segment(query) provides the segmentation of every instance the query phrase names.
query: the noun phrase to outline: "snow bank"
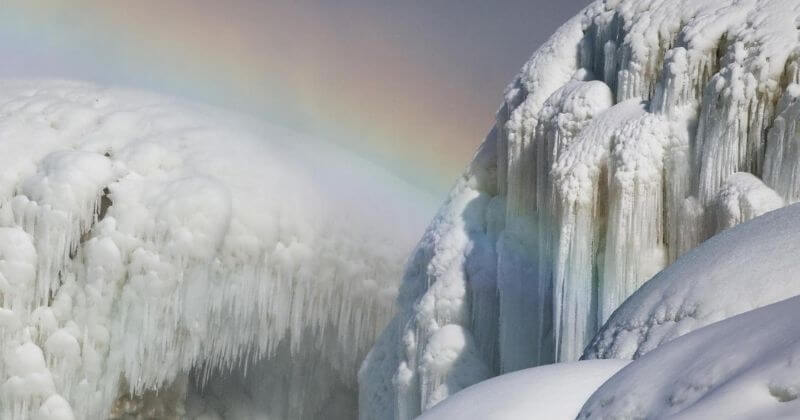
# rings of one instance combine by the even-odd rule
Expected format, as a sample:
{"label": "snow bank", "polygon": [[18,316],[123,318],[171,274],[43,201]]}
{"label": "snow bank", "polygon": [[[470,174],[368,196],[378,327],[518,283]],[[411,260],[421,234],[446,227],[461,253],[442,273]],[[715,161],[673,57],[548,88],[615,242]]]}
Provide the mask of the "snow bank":
{"label": "snow bank", "polygon": [[[495,125],[418,246],[406,272],[399,300],[400,313],[384,332],[360,370],[360,414],[363,419],[410,419],[429,407],[431,396],[424,383],[461,372],[489,369],[491,375],[579,357],[597,331],[620,304],[659,271],[718,232],[799,199],[796,130],[800,76],[800,6],[793,0],[598,0],[564,25],[536,52],[508,88]],[[421,361],[437,330],[452,323],[472,337],[462,351],[480,358],[469,365],[453,364],[449,373],[438,371],[433,379]]]}
{"label": "snow bank", "polygon": [[533,415],[537,418],[556,420],[573,420],[589,397],[598,387],[629,362],[620,360],[593,360],[545,365],[499,376],[472,386],[454,395],[425,412],[419,419],[424,420],[515,420],[529,419]]}
{"label": "snow bank", "polygon": [[[800,307],[800,297],[795,297],[705,327],[670,342],[641,357],[612,377],[591,396],[582,409],[578,419],[645,418],[703,419],[710,418],[741,419],[759,419],[796,418],[800,407],[798,380],[800,373],[796,358],[800,349],[800,325],[795,320]],[[757,281],[758,277],[747,276],[750,281]]]}
{"label": "snow bank", "polygon": [[[166,407],[180,416],[188,377],[202,385],[245,373],[251,364],[279,360],[280,371],[261,370],[272,377],[249,380],[270,384],[259,393],[283,419],[315,417],[341,388],[352,402],[340,417],[355,417],[355,374],[360,361],[392,313],[400,270],[422,216],[407,203],[424,203],[413,189],[337,150],[298,135],[215,110],[149,94],[68,82],[4,81],[0,83],[0,323],[0,395],[2,419],[84,419],[128,415],[162,415],[152,407]],[[288,387],[294,390],[292,399],[282,396]],[[290,387],[277,378],[292,378]],[[319,377],[305,366],[316,366]],[[347,190],[358,189],[358,198]]]}

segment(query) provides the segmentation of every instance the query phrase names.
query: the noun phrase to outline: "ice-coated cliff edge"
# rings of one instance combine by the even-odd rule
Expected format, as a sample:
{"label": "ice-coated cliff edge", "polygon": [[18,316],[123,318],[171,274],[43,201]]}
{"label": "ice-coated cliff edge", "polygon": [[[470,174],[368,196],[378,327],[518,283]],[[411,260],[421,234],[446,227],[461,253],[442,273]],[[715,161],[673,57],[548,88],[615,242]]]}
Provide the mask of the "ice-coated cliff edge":
{"label": "ice-coated cliff edge", "polygon": [[800,138],[797,127],[800,86],[800,2],[789,0],[607,0],[595,2],[563,26],[537,51],[508,88],[495,125],[420,242],[408,266],[398,301],[400,311],[373,348],[359,372],[359,402],[361,419],[409,419],[462,388],[498,374],[547,363],[577,359],[614,310],[652,276],[713,234],[800,199]]}
{"label": "ice-coated cliff edge", "polygon": [[[251,391],[260,414],[274,418],[351,418],[355,417],[357,366],[392,313],[397,279],[414,238],[404,234],[417,225],[399,204],[399,189],[356,188],[360,197],[343,197],[354,184],[368,178],[353,168],[338,168],[337,151],[315,148],[293,133],[208,108],[154,95],[71,82],[0,81],[0,408],[0,418],[12,420],[32,419],[181,418],[187,415],[212,419],[234,399],[239,409]],[[238,393],[217,392],[225,382],[243,384]]]}

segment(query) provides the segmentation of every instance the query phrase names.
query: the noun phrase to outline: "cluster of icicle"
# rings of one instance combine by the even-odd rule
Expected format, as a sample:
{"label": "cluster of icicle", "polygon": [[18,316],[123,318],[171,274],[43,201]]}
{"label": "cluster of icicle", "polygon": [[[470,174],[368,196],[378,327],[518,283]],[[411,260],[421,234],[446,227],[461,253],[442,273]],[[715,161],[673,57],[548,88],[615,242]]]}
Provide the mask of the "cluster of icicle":
{"label": "cluster of icicle", "polygon": [[[0,418],[11,420],[36,419],[102,419],[111,417],[182,418],[187,378],[201,383],[223,371],[246,372],[248,364],[265,359],[279,359],[282,369],[261,381],[269,385],[257,398],[271,402],[270,412],[284,419],[317,417],[332,394],[349,388],[354,411],[357,367],[393,310],[394,293],[389,279],[399,277],[404,255],[367,231],[354,230],[303,178],[304,169],[291,167],[292,156],[281,155],[290,145],[276,147],[255,131],[239,130],[237,117],[155,96],[68,82],[1,82],[0,87],[0,403]],[[158,390],[178,390],[171,403],[148,404]],[[312,370],[328,372],[326,376],[314,375]]]}
{"label": "cluster of icicle", "polygon": [[399,300],[400,313],[380,337],[361,369],[359,402],[361,419],[410,419],[454,392],[491,376],[541,364],[578,359],[589,341],[617,307],[652,275],[715,233],[800,199],[800,30],[800,2],[783,0],[609,0],[596,2],[567,23],[536,52],[507,90],[495,125],[422,240],[406,272]]}

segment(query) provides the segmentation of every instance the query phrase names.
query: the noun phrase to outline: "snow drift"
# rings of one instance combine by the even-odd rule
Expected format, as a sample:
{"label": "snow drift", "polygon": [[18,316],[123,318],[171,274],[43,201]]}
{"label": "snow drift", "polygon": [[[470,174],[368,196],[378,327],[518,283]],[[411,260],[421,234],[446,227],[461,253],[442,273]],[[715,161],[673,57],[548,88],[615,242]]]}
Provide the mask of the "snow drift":
{"label": "snow drift", "polygon": [[[355,373],[359,362],[392,312],[396,285],[419,216],[400,204],[419,201],[410,188],[403,189],[398,181],[375,182],[391,190],[381,191],[365,179],[390,177],[331,164],[342,154],[275,127],[267,127],[215,110],[153,95],[68,82],[5,82],[0,82],[0,357],[0,416],[4,419],[91,419],[132,416],[167,418],[184,416],[187,394],[197,415],[217,415],[215,408],[226,406],[225,395],[214,394],[214,404],[203,405],[204,384],[213,395],[216,383],[246,378],[269,405],[262,414],[283,418],[311,418],[325,410],[327,418],[355,416]],[[356,198],[347,195],[350,188],[359,190]]]}
{"label": "snow drift", "polygon": [[797,359],[800,349],[800,325],[795,321],[800,307],[800,296],[790,299],[748,312],[695,331],[668,343],[641,357],[615,375],[599,388],[584,405],[577,419],[629,419],[652,418],[691,419],[724,418],[729,419],[765,419],[796,418],[800,408],[800,388],[798,382],[800,375]]}
{"label": "snow drift", "polygon": [[574,419],[590,395],[604,382],[629,362],[621,360],[594,360],[555,364],[528,369],[499,376],[477,384],[457,393],[424,413],[419,420],[523,420],[532,418],[551,419]]}
{"label": "snow drift", "polygon": [[598,0],[560,28],[532,57],[508,88],[495,125],[421,241],[408,266],[398,299],[400,312],[378,340],[359,372],[360,415],[364,419],[410,419],[461,388],[491,376],[537,365],[577,359],[614,310],[653,275],[718,232],[800,199],[797,125],[800,90],[800,3],[788,0]]}

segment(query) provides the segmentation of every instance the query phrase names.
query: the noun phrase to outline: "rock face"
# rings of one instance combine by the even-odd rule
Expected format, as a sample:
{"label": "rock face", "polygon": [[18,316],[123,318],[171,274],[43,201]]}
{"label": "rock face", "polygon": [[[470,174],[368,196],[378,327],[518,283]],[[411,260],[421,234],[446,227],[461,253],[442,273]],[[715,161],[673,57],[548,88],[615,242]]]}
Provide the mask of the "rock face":
{"label": "rock face", "polygon": [[192,392],[189,407],[183,403],[191,389],[237,381],[251,368],[237,401],[242,404],[249,390],[258,389],[257,402],[270,402],[261,414],[283,418],[355,418],[357,366],[393,311],[397,277],[414,239],[402,237],[409,224],[397,218],[382,222],[362,203],[391,201],[384,196],[352,201],[336,195],[342,175],[313,156],[335,159],[328,149],[307,154],[296,135],[215,110],[149,94],[104,88],[80,83],[38,82],[0,82],[0,387],[0,417],[8,420],[27,419],[181,418],[190,408],[194,414],[213,416],[213,409],[227,406],[224,394],[215,394],[213,404],[202,404],[203,391]]}
{"label": "rock face", "polygon": [[[418,246],[409,263],[398,300],[400,310],[365,361],[359,375],[361,419],[410,419],[446,396],[485,377],[547,363],[578,359],[597,331],[624,300],[661,269],[718,232],[799,199],[800,179],[797,99],[800,95],[800,2],[786,0],[606,0],[591,5],[563,26],[537,51],[508,88],[497,121]],[[459,332],[445,343],[439,331]]]}

